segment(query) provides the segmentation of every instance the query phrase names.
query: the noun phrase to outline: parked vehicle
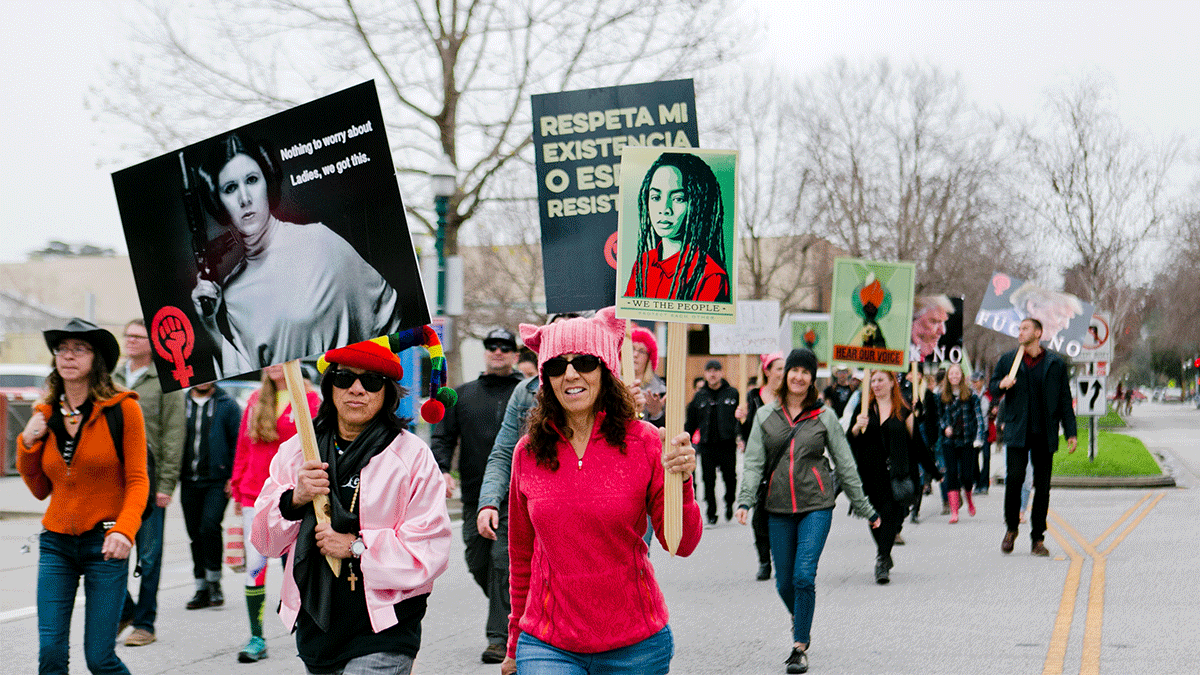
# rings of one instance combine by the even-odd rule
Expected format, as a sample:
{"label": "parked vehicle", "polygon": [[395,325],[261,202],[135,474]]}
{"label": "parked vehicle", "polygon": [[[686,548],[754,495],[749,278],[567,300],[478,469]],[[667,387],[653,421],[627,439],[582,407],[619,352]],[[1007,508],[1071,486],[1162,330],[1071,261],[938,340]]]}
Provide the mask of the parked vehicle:
{"label": "parked vehicle", "polygon": [[1183,393],[1181,388],[1177,387],[1168,387],[1163,389],[1160,399],[1163,402],[1181,402],[1183,398]]}
{"label": "parked vehicle", "polygon": [[5,396],[10,402],[32,402],[37,400],[43,395],[45,380],[51,370],[50,366],[46,364],[0,364],[0,395]]}

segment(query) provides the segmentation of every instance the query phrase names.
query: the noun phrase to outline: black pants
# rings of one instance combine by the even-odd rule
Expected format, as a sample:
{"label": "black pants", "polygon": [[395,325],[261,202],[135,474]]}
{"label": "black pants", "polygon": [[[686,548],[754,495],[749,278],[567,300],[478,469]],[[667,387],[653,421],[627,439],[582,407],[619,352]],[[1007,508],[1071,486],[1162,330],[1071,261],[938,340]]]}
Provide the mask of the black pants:
{"label": "black pants", "polygon": [[506,642],[508,633],[508,617],[511,611],[509,588],[508,532],[508,505],[506,501],[501,503],[499,510],[499,525],[496,529],[497,539],[493,541],[479,534],[477,523],[477,504],[464,503],[462,530],[465,548],[464,554],[468,570],[488,599],[488,614],[485,626],[485,634],[489,642]]}
{"label": "black pants", "polygon": [[978,470],[976,462],[978,450],[969,445],[961,446],[946,440],[944,444],[945,466],[945,483],[947,490],[952,492],[961,489],[971,491],[975,483],[975,477]]}
{"label": "black pants", "polygon": [[697,447],[701,460],[707,510],[707,514],[710,519],[715,518],[717,514],[717,504],[715,492],[717,468],[721,471],[725,487],[724,500],[727,507],[731,507],[736,499],[737,484],[736,471],[736,441],[731,441],[712,444],[702,444]]}
{"label": "black pants", "polygon": [[871,499],[881,520],[880,528],[868,528],[875,541],[877,549],[877,555],[889,561],[896,537],[902,530],[904,519],[908,513],[910,505],[906,503],[902,504],[890,498]]}
{"label": "black pants", "polygon": [[768,516],[765,506],[765,501],[767,489],[765,485],[760,485],[758,490],[751,520],[751,524],[754,536],[754,541],[758,556],[760,565],[771,563],[770,550]]}
{"label": "black pants", "polygon": [[1053,455],[1048,447],[1044,438],[1033,438],[1031,443],[1026,447],[1007,446],[1007,475],[1005,483],[1005,518],[1008,531],[1016,532],[1019,528],[1019,518],[1022,484],[1024,483],[1027,463],[1032,462],[1034,495],[1030,514],[1031,540],[1035,542],[1044,540],[1049,499]]}
{"label": "black pants", "polygon": [[222,520],[228,501],[223,484],[218,482],[200,482],[182,481],[180,501],[189,538],[193,564],[193,574],[196,579],[206,579],[206,571],[220,572],[224,554],[222,538]]}

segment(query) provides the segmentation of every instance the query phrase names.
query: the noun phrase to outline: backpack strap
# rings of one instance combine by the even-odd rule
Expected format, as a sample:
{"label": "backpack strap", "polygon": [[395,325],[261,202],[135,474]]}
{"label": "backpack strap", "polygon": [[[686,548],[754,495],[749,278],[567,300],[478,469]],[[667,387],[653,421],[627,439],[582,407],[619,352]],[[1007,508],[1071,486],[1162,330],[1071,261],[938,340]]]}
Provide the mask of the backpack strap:
{"label": "backpack strap", "polygon": [[103,411],[106,418],[109,429],[118,458],[122,465],[124,464],[124,445],[123,412],[119,403],[118,405],[105,407]]}

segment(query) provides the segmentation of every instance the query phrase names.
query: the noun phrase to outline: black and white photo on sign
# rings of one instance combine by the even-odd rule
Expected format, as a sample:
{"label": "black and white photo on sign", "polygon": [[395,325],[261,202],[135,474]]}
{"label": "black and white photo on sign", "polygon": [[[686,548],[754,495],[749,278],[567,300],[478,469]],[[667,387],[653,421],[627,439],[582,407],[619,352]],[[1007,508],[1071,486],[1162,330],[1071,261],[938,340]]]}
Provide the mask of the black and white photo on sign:
{"label": "black and white photo on sign", "polygon": [[429,318],[373,83],[366,83],[272,116],[115,173],[113,179],[139,293],[164,387],[172,389],[244,373],[429,322]]}

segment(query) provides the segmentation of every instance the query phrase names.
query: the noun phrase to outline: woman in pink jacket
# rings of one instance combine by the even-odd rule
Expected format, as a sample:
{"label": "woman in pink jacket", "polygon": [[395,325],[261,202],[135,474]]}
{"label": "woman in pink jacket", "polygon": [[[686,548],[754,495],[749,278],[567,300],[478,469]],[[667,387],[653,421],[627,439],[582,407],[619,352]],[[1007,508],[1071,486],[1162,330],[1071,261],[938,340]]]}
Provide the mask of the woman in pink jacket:
{"label": "woman in pink jacket", "polygon": [[[234,514],[243,518],[243,532],[250,532],[255,513],[254,504],[268,476],[270,463],[282,443],[296,435],[296,426],[282,365],[272,365],[263,370],[261,387],[249,399],[241,423],[229,487],[229,492],[234,504]],[[245,546],[246,565],[245,594],[250,626],[251,638],[238,655],[239,662],[252,663],[267,657],[267,647],[263,635],[262,625],[265,600],[265,578],[268,559],[253,546]],[[307,395],[310,414],[315,414],[320,404],[319,394],[310,390]],[[190,602],[187,609],[194,608]]]}
{"label": "woman in pink jacket", "polygon": [[[294,631],[299,655],[310,673],[409,673],[420,645],[422,621],[434,580],[448,568],[451,537],[445,498],[445,482],[429,447],[406,429],[408,422],[392,413],[404,392],[398,383],[404,371],[391,349],[375,342],[362,342],[325,353],[329,368],[321,382],[323,401],[314,423],[319,460],[305,461],[299,437],[283,443],[270,465],[270,475],[256,501],[251,542],[269,558],[287,554],[279,614],[289,631]],[[316,495],[327,495],[331,522],[317,523],[312,503]],[[339,570],[334,573],[325,558],[337,559]]]}
{"label": "woman in pink jacket", "polygon": [[578,318],[545,326],[520,326],[525,345],[538,353],[542,385],[529,419],[529,431],[514,451],[510,495],[510,588],[512,609],[507,653],[501,672],[528,675],[596,672],[642,674],[668,672],[674,648],[664,598],[655,580],[643,536],[648,511],[656,534],[663,541],[663,489],[665,472],[683,473],[683,530],[677,553],[687,557],[699,543],[702,524],[691,478],[696,456],[684,432],[673,438],[666,454],[655,427],[636,419],[634,401],[628,389],[613,375],[619,372],[619,348],[625,330],[608,307],[591,319]]}

